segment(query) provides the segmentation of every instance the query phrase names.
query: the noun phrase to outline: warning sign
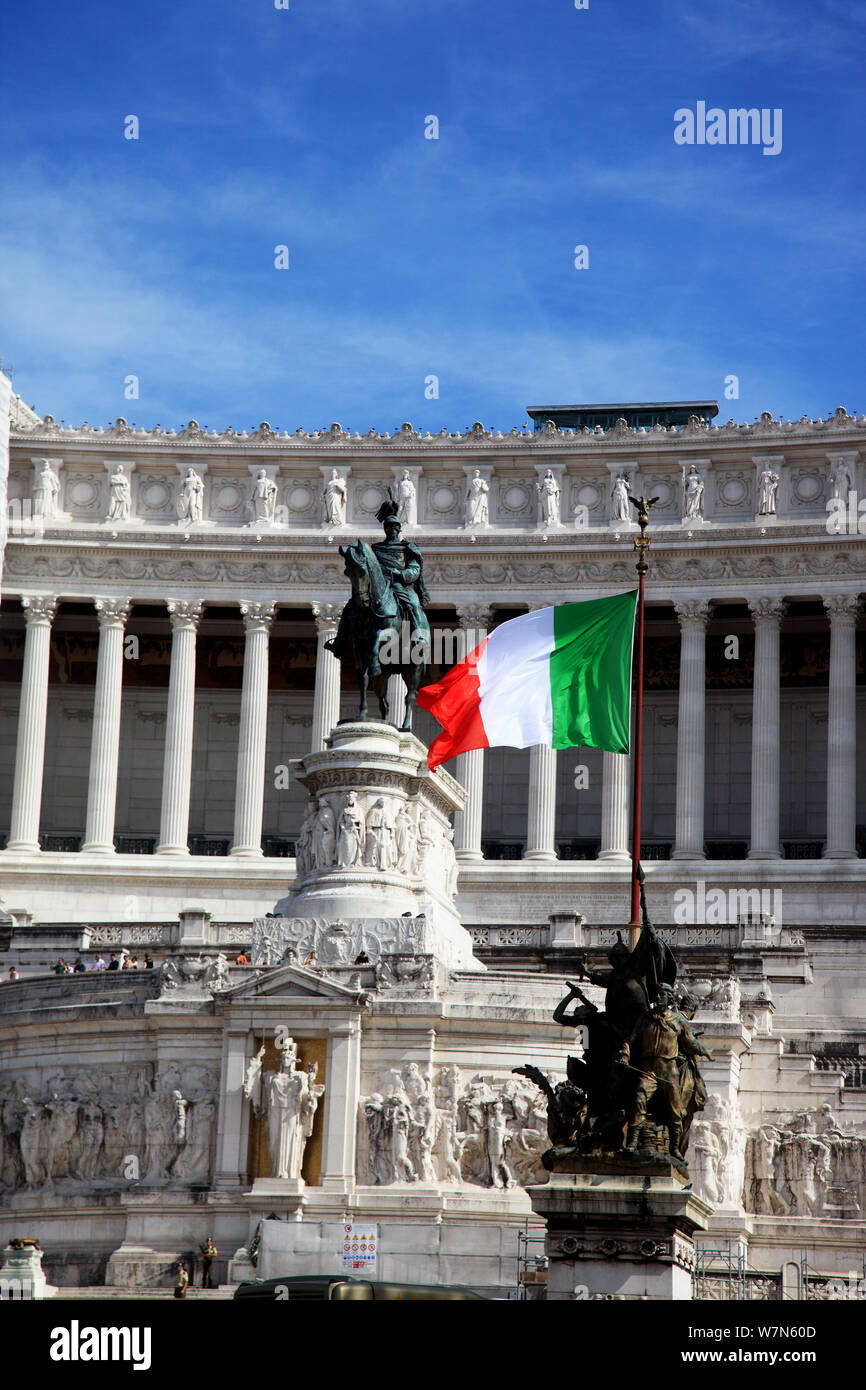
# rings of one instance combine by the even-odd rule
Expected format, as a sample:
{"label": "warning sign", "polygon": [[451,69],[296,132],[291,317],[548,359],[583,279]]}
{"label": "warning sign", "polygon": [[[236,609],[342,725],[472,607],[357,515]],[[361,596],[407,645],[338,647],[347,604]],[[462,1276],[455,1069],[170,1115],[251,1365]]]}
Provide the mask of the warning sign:
{"label": "warning sign", "polygon": [[375,1277],[378,1242],[378,1225],[366,1223],[344,1224],[341,1253],[343,1272],[366,1278]]}

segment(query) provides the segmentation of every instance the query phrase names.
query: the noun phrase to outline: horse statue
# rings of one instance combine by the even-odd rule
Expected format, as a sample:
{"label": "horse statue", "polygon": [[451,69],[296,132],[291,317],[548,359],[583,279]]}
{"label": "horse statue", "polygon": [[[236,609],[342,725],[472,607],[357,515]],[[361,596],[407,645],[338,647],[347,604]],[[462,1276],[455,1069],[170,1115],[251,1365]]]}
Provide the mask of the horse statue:
{"label": "horse statue", "polygon": [[353,595],[343,611],[337,637],[326,645],[340,657],[350,638],[360,682],[359,720],[368,718],[368,689],[371,684],[378,699],[382,719],[388,719],[387,680],[390,675],[402,675],[407,689],[404,719],[400,729],[410,731],[418,691],[427,668],[430,652],[430,627],[421,604],[427,597],[420,576],[420,555],[412,544],[399,540],[399,523],[393,523],[389,515],[383,550],[396,553],[405,546],[404,567],[385,570],[372,546],[362,539],[340,549]]}

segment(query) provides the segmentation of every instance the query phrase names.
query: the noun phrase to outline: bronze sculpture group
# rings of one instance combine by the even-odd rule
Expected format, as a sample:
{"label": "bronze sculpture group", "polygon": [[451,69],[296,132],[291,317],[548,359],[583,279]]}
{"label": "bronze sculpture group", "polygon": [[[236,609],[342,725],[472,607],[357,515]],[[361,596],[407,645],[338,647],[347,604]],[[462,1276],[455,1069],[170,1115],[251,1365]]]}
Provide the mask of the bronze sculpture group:
{"label": "bronze sculpture group", "polygon": [[605,989],[605,1005],[602,1011],[583,993],[580,984],[568,982],[569,991],[554,1011],[555,1022],[587,1030],[583,1057],[568,1057],[566,1080],[553,1086],[539,1069],[530,1065],[515,1070],[536,1082],[548,1098],[548,1131],[552,1146],[542,1160],[551,1171],[574,1155],[620,1157],[640,1155],[648,1160],[671,1163],[683,1173],[690,1127],[695,1113],[705,1107],[707,1092],[698,1068],[698,1058],[712,1056],[690,1024],[698,1001],[687,993],[677,1001],[674,986],[678,966],[668,946],[659,938],[647,916],[642,883],[643,926],[637,943],[631,951],[617,932],[618,941],[608,953],[609,971],[586,970],[581,959],[581,979]]}

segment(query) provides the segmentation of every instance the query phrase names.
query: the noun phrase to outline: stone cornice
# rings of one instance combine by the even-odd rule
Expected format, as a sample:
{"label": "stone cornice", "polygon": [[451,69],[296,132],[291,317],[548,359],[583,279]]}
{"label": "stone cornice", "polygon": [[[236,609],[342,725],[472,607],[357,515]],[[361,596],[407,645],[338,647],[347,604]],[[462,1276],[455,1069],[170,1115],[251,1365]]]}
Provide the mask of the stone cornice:
{"label": "stone cornice", "polygon": [[[96,587],[104,596],[163,599],[166,594],[236,602],[240,585],[249,601],[344,602],[348,592],[341,558],[321,533],[295,533],[258,544],[238,535],[233,546],[225,533],[212,533],[185,544],[177,537],[141,535],[115,542],[78,537],[10,538],[6,548],[4,586],[7,595],[47,592],[70,598],[91,597]],[[781,597],[799,592],[815,594],[837,589],[850,595],[866,590],[866,537],[833,538],[814,525],[775,527],[765,539],[754,526],[706,528],[690,542],[677,527],[676,538],[659,528],[654,538],[648,586],[649,601],[677,595],[699,597]],[[460,532],[420,534],[433,604],[471,601],[493,603],[538,597],[578,587],[585,593],[634,584],[634,559],[626,538],[615,544],[609,534],[571,533],[544,544],[536,534],[515,532],[487,534],[472,546]]]}
{"label": "stone cornice", "polygon": [[516,428],[506,433],[487,430],[478,422],[465,432],[421,433],[408,424],[392,434],[370,430],[363,435],[343,430],[337,423],[328,430],[280,432],[263,423],[253,432],[205,431],[194,420],[179,431],[135,429],[121,418],[107,428],[60,426],[50,414],[27,430],[20,428],[20,414],[12,433],[12,443],[71,444],[75,447],[137,446],[182,451],[302,451],[403,450],[417,451],[450,449],[495,452],[505,449],[557,450],[589,447],[602,450],[684,446],[690,451],[714,447],[718,443],[771,441],[774,447],[783,442],[834,440],[858,433],[866,439],[866,416],[849,416],[841,406],[827,419],[787,421],[775,420],[767,411],[753,424],[730,422],[722,425],[697,423],[677,428],[632,428],[621,422],[610,429],[562,430],[555,428],[536,433]]}

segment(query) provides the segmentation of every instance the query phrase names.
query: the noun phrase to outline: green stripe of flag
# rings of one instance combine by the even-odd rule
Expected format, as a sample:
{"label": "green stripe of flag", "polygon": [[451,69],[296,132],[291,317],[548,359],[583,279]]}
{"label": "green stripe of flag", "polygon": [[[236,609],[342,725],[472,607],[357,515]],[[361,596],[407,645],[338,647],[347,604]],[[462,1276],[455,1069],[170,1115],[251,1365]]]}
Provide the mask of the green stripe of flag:
{"label": "green stripe of flag", "polygon": [[629,753],[629,734],[633,635],[637,594],[636,590],[609,597],[554,606],[554,647],[549,659],[552,708],[552,748],[588,746],[619,753]]}

